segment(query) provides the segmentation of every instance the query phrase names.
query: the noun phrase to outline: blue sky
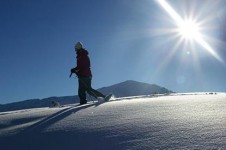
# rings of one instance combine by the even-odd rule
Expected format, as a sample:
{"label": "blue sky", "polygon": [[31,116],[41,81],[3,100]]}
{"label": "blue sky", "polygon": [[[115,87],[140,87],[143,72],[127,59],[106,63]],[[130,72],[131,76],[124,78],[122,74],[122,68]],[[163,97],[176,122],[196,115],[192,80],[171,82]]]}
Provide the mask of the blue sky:
{"label": "blue sky", "polygon": [[176,28],[175,22],[165,10],[160,5],[157,1],[153,0],[70,0],[65,1],[61,0],[1,0],[0,3],[0,69],[0,103],[6,103],[28,99],[37,98],[44,98],[52,96],[58,96],[77,95],[77,78],[69,79],[70,69],[76,65],[74,49],[74,44],[78,41],[82,41],[84,45],[89,51],[92,65],[93,79],[93,88],[99,88],[121,82],[127,80],[133,80],[160,85],[177,92],[213,91],[226,92],[226,55],[225,44],[226,32],[225,28],[226,22],[225,13],[226,3],[222,0],[211,1],[211,0],[200,1],[190,0],[171,0],[167,1],[179,15],[183,18],[191,16],[201,23],[201,31],[204,36],[205,41],[209,44],[220,57],[221,61],[217,59],[197,42],[192,41],[181,41],[172,30]]}

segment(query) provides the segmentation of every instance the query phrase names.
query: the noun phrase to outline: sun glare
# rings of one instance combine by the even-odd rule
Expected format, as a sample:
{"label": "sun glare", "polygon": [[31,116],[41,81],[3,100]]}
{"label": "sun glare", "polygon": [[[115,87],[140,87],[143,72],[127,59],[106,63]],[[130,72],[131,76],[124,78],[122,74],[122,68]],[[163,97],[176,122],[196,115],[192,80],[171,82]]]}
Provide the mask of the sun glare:
{"label": "sun glare", "polygon": [[187,20],[182,18],[170,5],[166,0],[157,0],[158,2],[163,8],[170,16],[175,22],[177,26],[176,32],[182,40],[190,40],[194,41],[200,45],[208,52],[219,61],[223,63],[225,62],[222,59],[208,43],[206,42],[201,33],[200,30],[199,24],[195,21],[194,22],[194,18],[187,19]]}
{"label": "sun glare", "polygon": [[195,38],[199,36],[199,27],[197,23],[195,21],[191,20],[184,20],[184,22],[179,25],[178,28],[178,32],[181,37],[186,40],[194,40]]}

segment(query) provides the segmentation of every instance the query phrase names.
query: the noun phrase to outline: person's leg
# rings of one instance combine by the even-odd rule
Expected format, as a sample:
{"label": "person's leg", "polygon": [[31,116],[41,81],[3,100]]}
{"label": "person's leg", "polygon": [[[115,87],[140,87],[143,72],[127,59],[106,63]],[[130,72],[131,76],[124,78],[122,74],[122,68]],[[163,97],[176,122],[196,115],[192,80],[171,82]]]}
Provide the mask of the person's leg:
{"label": "person's leg", "polygon": [[89,94],[97,99],[99,97],[103,97],[104,99],[105,95],[104,95],[100,92],[92,88],[91,83],[91,78],[87,78],[87,81],[86,81],[88,89],[87,90],[88,94]]}
{"label": "person's leg", "polygon": [[90,88],[87,92],[91,95],[93,96],[97,99],[99,97],[105,98],[105,95],[104,95],[98,91],[94,89]]}
{"label": "person's leg", "polygon": [[83,82],[83,78],[79,78],[79,84],[78,93],[80,100],[80,104],[84,104],[87,103],[86,96],[86,91],[87,87],[85,86]]}

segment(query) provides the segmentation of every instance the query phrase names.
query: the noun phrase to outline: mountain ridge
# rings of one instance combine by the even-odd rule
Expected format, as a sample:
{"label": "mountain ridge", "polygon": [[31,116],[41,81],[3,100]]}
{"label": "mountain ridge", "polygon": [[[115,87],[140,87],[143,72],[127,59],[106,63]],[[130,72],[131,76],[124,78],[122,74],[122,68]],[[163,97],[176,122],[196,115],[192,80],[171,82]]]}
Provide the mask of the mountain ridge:
{"label": "mountain ridge", "polygon": [[106,87],[100,88],[99,90],[104,93],[110,93],[112,92],[116,97],[133,96],[143,95],[156,94],[171,93],[173,92],[163,87],[159,86],[155,84],[149,84],[147,83],[130,80],[129,80],[116,84]]}
{"label": "mountain ridge", "polygon": [[[115,97],[121,97],[134,96],[145,95],[156,94],[171,93],[173,92],[163,87],[159,86],[155,84],[151,84],[130,80],[128,80],[123,82],[119,83],[106,87],[99,88],[98,91],[102,92],[104,94],[113,93]],[[46,107],[50,106],[50,105],[52,101],[56,101],[63,105],[74,103],[78,103],[79,99],[78,95],[74,95],[76,96],[64,96],[58,97],[54,96],[42,99],[30,99],[22,101],[5,104],[1,104],[0,107],[0,112],[17,110],[24,109],[35,108]],[[95,99],[93,98],[88,97],[86,97],[91,99],[89,100]]]}

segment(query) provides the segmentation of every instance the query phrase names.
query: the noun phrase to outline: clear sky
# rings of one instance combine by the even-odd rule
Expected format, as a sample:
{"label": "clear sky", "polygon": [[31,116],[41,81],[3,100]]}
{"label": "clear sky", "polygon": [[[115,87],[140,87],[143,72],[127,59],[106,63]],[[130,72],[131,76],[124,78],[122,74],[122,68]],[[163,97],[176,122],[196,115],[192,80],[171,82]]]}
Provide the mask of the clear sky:
{"label": "clear sky", "polygon": [[28,99],[39,98],[44,98],[52,96],[60,96],[77,95],[77,79],[73,78],[69,79],[70,69],[76,66],[75,55],[73,47],[77,41],[83,42],[85,48],[89,51],[92,65],[93,79],[93,88],[99,88],[121,82],[127,80],[133,80],[160,85],[176,92],[196,92],[207,91],[226,92],[226,52],[225,48],[226,28],[226,2],[223,0],[205,0],[201,1],[195,0],[167,0],[168,3],[183,20],[187,18],[194,19],[199,26],[199,31],[202,35],[202,39],[207,43],[211,50],[198,39],[184,39],[174,30],[178,28],[177,18],[168,12],[158,1],[152,0],[0,0],[0,7],[0,104]]}

